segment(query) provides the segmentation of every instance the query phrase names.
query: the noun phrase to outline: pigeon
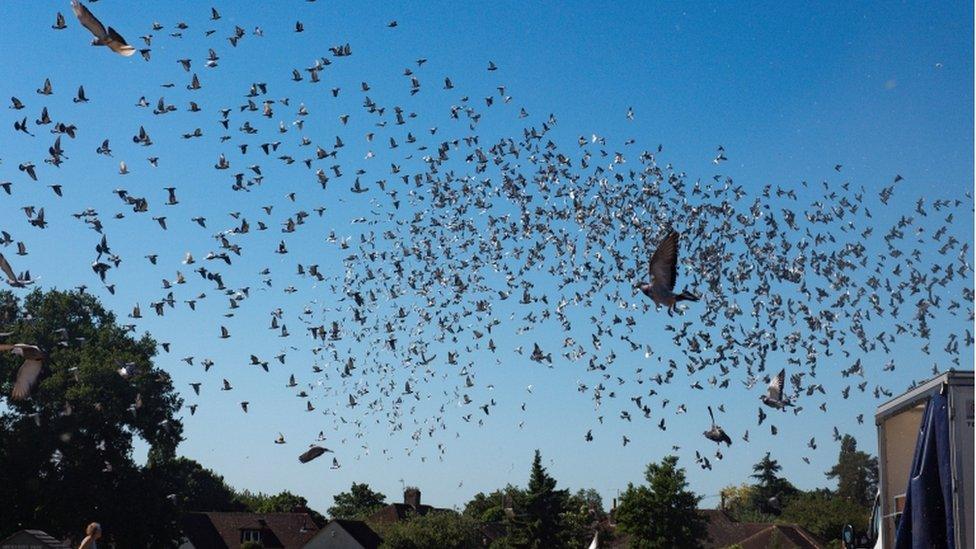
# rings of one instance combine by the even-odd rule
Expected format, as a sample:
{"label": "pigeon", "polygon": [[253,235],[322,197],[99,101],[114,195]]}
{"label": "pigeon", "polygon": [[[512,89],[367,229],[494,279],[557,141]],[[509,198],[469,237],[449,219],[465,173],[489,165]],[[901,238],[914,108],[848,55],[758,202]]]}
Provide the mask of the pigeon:
{"label": "pigeon", "polygon": [[72,0],[71,5],[75,14],[83,26],[87,28],[94,36],[91,44],[94,46],[107,46],[113,51],[121,55],[128,57],[135,53],[135,48],[127,43],[124,38],[111,27],[106,28],[79,0]]}
{"label": "pigeon", "polygon": [[0,270],[6,278],[7,285],[17,288],[23,288],[34,282],[30,278],[29,273],[19,276],[15,274],[11,266],[5,257],[0,252]]}
{"label": "pigeon", "polygon": [[770,381],[766,393],[760,396],[760,400],[767,406],[777,409],[782,409],[791,404],[788,399],[784,397],[785,373],[785,367],[774,377]]}
{"label": "pigeon", "polygon": [[15,344],[0,344],[0,352],[8,351],[25,359],[18,370],[10,398],[16,401],[23,400],[29,397],[31,389],[36,384],[44,362],[47,356],[38,346],[20,343]]}
{"label": "pigeon", "polygon": [[56,23],[50,28],[57,30],[62,30],[67,28],[66,22],[63,14],[59,10],[56,14]]}
{"label": "pigeon", "polygon": [[311,445],[309,449],[301,454],[299,457],[299,461],[302,463],[307,463],[319,457],[323,454],[332,451],[321,446],[315,445]]}
{"label": "pigeon", "polygon": [[732,443],[731,438],[727,435],[723,429],[715,423],[714,417],[711,406],[708,406],[708,410],[711,420],[711,428],[703,433],[706,438],[715,442],[720,445],[723,441],[730,447]]}
{"label": "pigeon", "polygon": [[680,235],[676,232],[672,231],[661,243],[655,251],[651,258],[649,267],[651,283],[640,282],[635,285],[642,293],[653,300],[656,305],[666,305],[670,316],[679,301],[698,301],[698,297],[686,291],[677,294],[673,293],[677,275],[677,244]]}
{"label": "pigeon", "polygon": [[83,85],[79,86],[75,99],[74,97],[72,100],[75,103],[87,103],[89,100],[86,95]]}

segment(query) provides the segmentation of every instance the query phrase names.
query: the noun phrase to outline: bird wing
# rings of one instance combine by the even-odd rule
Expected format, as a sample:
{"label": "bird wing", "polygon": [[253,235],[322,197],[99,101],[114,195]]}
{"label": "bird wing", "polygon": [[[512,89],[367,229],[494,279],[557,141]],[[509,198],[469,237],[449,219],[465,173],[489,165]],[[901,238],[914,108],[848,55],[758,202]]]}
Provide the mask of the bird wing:
{"label": "bird wing", "polygon": [[767,389],[767,394],[769,398],[779,401],[782,400],[782,396],[785,382],[785,367],[773,378],[771,380]]}
{"label": "bird wing", "polygon": [[110,26],[108,29],[108,40],[106,45],[115,52],[126,57],[133,55],[135,52],[135,48],[127,43],[121,35]]}
{"label": "bird wing", "polygon": [[1,252],[0,254],[0,269],[9,281],[17,281],[17,277],[13,270],[11,266]]}
{"label": "bird wing", "polygon": [[28,397],[31,389],[38,379],[42,366],[42,361],[38,359],[26,359],[19,368],[11,396],[13,400],[22,400]]}
{"label": "bird wing", "polygon": [[76,16],[84,27],[86,27],[96,38],[100,39],[104,38],[108,34],[103,24],[83,5],[77,0],[72,0],[72,8]]}
{"label": "bird wing", "polygon": [[299,461],[302,463],[306,463],[320,456],[325,453],[325,449],[319,446],[314,446],[299,456]]}
{"label": "bird wing", "polygon": [[21,356],[28,360],[43,360],[47,357],[44,352],[38,346],[20,343],[18,343],[13,346],[20,350]]}
{"label": "bird wing", "polygon": [[711,406],[708,406],[707,408],[710,416],[712,425],[713,427],[715,426],[715,422],[713,412]]}
{"label": "bird wing", "polygon": [[651,258],[650,265],[650,273],[652,286],[663,286],[672,291],[674,287],[677,273],[677,244],[679,236],[677,232],[672,231],[658,246]]}

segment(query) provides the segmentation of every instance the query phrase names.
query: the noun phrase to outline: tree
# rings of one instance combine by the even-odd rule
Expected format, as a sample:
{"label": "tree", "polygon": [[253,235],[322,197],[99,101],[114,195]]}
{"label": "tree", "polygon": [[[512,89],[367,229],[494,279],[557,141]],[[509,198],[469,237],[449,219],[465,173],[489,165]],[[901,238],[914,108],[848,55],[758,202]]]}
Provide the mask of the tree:
{"label": "tree", "polygon": [[[4,340],[39,345],[47,354],[39,381],[25,401],[7,399],[21,361],[10,353],[0,355],[0,451],[0,499],[5,505],[0,517],[0,531],[11,531],[28,526],[41,528],[59,537],[74,534],[80,526],[97,519],[102,524],[106,538],[121,546],[169,546],[178,535],[176,506],[154,480],[153,465],[173,458],[183,429],[175,415],[182,405],[166,372],[152,365],[157,343],[147,334],[137,338],[129,330],[118,325],[114,315],[103,308],[93,296],[79,292],[34,290],[21,301],[9,292],[0,292],[0,331],[11,333]],[[149,444],[150,466],[139,466],[131,458],[134,436]]]}
{"label": "tree", "polygon": [[782,469],[777,460],[771,459],[770,452],[767,452],[763,458],[758,463],[753,466],[754,473],[750,476],[759,481],[759,486],[767,486],[774,485],[779,479],[776,474]]}
{"label": "tree", "polygon": [[747,522],[771,522],[775,517],[757,510],[754,507],[757,497],[755,493],[756,487],[746,483],[736,486],[727,486],[720,491],[721,504],[720,508],[738,521]]}
{"label": "tree", "polygon": [[523,491],[517,487],[508,484],[504,489],[495,490],[488,494],[480,492],[476,494],[465,505],[463,514],[475,520],[482,522],[499,522],[504,520],[506,515],[505,510],[514,508],[515,502],[523,496]]}
{"label": "tree", "polygon": [[787,480],[778,476],[777,473],[782,469],[777,460],[771,458],[769,451],[763,458],[753,466],[754,474],[750,476],[759,482],[754,487],[752,494],[752,510],[764,513],[778,515],[782,510],[783,503],[797,493],[797,489]]}
{"label": "tree", "polygon": [[463,549],[485,545],[479,522],[467,516],[450,511],[435,511],[422,516],[414,516],[383,527],[382,531],[383,543],[381,547],[391,549],[423,549],[428,548],[451,549]]}
{"label": "tree", "polygon": [[677,468],[678,457],[672,455],[664,458],[661,463],[649,463],[645,475],[648,486],[634,486],[631,482],[620,498],[615,516],[619,529],[631,537],[629,546],[644,549],[678,547],[698,547],[707,535],[705,520],[696,507],[702,498],[689,490],[684,468]]}
{"label": "tree", "polygon": [[364,519],[384,505],[386,498],[384,494],[372,491],[368,484],[353,482],[349,491],[333,495],[334,505],[328,509],[329,516],[334,519]]}
{"label": "tree", "polygon": [[254,494],[246,490],[236,495],[236,499],[246,510],[256,513],[308,513],[319,528],[323,527],[326,523],[325,517],[316,511],[308,507],[308,503],[306,498],[287,491],[283,491],[275,495],[269,495],[261,493]]}
{"label": "tree", "polygon": [[181,511],[244,511],[246,506],[237,500],[238,496],[233,489],[225,483],[224,478],[193,460],[183,457],[173,459],[154,464],[150,471],[155,481],[167,495],[172,494]]}
{"label": "tree", "polygon": [[868,517],[868,511],[853,501],[835,496],[828,490],[819,490],[800,494],[791,499],[784,509],[780,518],[784,521],[798,524],[824,540],[829,542],[840,539],[844,525],[849,523],[853,525],[856,531],[864,531],[867,525]]}
{"label": "tree", "polygon": [[536,449],[533,461],[528,486],[518,501],[512,517],[508,518],[509,526],[509,543],[515,547],[536,548],[546,548],[561,547],[565,545],[567,531],[564,516],[568,503],[568,491],[556,489],[556,480],[549,475],[541,463],[541,453]]}
{"label": "tree", "polygon": [[852,501],[861,506],[867,508],[871,506],[874,500],[877,489],[878,475],[878,459],[862,451],[858,451],[856,441],[851,435],[845,434],[841,442],[841,447],[837,463],[826,473],[827,478],[838,480],[837,495]]}
{"label": "tree", "polygon": [[607,515],[603,507],[602,498],[595,489],[581,489],[569,496],[565,517],[568,539],[572,547],[584,547],[588,546],[595,532],[599,531],[600,540],[609,541],[612,537],[612,532],[606,519]]}

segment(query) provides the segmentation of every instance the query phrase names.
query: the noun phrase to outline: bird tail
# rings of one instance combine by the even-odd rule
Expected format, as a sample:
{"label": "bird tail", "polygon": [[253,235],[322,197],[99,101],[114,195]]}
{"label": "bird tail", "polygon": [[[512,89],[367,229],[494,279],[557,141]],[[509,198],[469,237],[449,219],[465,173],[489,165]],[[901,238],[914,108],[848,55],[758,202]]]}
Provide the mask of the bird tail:
{"label": "bird tail", "polygon": [[675,297],[676,302],[679,301],[691,301],[695,302],[699,301],[700,297],[693,294],[687,291],[683,291]]}

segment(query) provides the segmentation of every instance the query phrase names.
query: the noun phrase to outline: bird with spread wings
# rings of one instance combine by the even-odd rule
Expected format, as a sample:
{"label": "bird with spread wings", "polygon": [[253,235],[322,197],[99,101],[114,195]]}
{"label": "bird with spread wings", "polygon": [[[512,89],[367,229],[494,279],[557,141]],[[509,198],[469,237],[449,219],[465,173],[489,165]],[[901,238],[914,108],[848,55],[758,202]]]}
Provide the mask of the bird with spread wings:
{"label": "bird with spread wings", "polygon": [[651,258],[649,268],[651,283],[640,282],[635,285],[642,293],[653,300],[656,305],[665,305],[668,309],[668,314],[671,315],[679,301],[698,301],[699,297],[686,291],[677,294],[673,293],[677,275],[677,248],[679,233],[672,230],[657,248]]}
{"label": "bird with spread wings", "polygon": [[43,363],[47,356],[40,348],[34,345],[17,343],[15,344],[0,344],[0,352],[10,352],[15,355],[22,357],[24,360],[18,370],[11,395],[12,400],[24,400],[30,395],[30,391],[37,382],[40,375]]}
{"label": "bird with spread wings", "polygon": [[78,0],[72,0],[72,8],[75,14],[83,26],[89,30],[94,36],[91,44],[95,46],[107,46],[113,51],[124,56],[132,56],[135,52],[135,48],[127,43],[123,37],[111,27],[106,27]]}

